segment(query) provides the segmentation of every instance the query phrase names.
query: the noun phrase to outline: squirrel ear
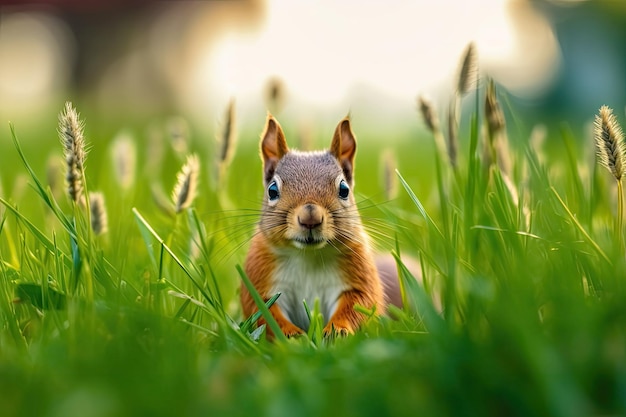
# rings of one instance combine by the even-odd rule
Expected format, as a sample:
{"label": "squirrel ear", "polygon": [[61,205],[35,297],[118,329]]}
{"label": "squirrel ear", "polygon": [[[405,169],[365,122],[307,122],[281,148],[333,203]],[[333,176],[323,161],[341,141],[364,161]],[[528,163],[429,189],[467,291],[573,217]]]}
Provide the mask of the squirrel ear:
{"label": "squirrel ear", "polygon": [[339,162],[343,170],[346,180],[352,184],[354,165],[354,161],[356,150],[356,139],[351,129],[349,118],[345,117],[338,125],[335,131],[331,145],[330,152]]}
{"label": "squirrel ear", "polygon": [[280,125],[272,115],[268,113],[266,124],[261,141],[261,152],[262,156],[265,182],[269,182],[273,176],[278,161],[288,152],[288,148],[285,137]]}

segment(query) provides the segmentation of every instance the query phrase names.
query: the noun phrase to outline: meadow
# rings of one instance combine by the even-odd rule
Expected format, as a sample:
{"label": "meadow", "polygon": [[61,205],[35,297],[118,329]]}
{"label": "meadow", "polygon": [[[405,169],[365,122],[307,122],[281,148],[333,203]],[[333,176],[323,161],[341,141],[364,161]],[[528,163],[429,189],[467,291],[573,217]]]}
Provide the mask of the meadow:
{"label": "meadow", "polygon": [[[258,147],[238,145],[230,138],[236,119],[227,117],[223,126],[201,141],[182,119],[162,120],[138,134],[98,128],[111,123],[92,113],[85,120],[60,104],[61,126],[43,122],[39,139],[21,136],[19,124],[1,127],[2,178],[0,233],[0,413],[4,416],[281,415],[569,416],[626,414],[626,290],[620,177],[598,164],[594,139],[562,125],[561,129],[519,128],[506,124],[495,84],[485,81],[476,88],[459,83],[449,120],[459,136],[451,142],[426,101],[416,115],[414,127],[405,130],[390,149],[367,124],[353,124],[359,143],[356,172],[360,212],[378,250],[395,255],[403,280],[406,308],[392,310],[393,317],[374,317],[354,336],[324,340],[315,306],[310,306],[314,325],[305,337],[268,341],[250,318],[241,316],[237,289],[246,279],[240,269],[259,211],[262,193]],[[611,151],[603,162],[612,169],[623,156],[623,142],[614,128],[620,121],[606,117],[598,122]],[[65,145],[76,156],[69,143],[83,120],[87,153],[79,164],[61,156]],[[402,267],[405,256],[421,260],[423,280],[419,283]],[[238,126],[239,136],[257,138],[263,126]],[[282,120],[290,142],[297,136],[295,127]],[[75,163],[69,179],[73,191],[68,190],[68,163]],[[314,141],[324,146],[331,131]]]}

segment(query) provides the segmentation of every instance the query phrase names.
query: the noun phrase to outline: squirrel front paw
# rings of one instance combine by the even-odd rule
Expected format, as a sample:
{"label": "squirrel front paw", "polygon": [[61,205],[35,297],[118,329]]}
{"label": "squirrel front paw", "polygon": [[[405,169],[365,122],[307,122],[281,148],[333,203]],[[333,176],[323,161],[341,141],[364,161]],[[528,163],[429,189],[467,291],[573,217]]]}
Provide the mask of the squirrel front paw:
{"label": "squirrel front paw", "polygon": [[335,321],[331,321],[324,327],[323,331],[324,337],[328,337],[339,336],[344,337],[354,333],[354,329],[350,325],[348,322],[342,323]]}
{"label": "squirrel front paw", "polygon": [[297,336],[304,334],[304,331],[290,322],[287,322],[280,325],[281,330],[286,337],[289,338]]}

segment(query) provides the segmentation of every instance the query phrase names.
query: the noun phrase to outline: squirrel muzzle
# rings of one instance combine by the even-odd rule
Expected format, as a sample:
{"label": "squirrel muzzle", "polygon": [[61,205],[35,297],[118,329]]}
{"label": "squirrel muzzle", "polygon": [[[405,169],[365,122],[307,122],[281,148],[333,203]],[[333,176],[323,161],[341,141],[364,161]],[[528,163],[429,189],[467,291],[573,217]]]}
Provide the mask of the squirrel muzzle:
{"label": "squirrel muzzle", "polygon": [[295,245],[302,248],[307,247],[322,247],[333,236],[328,236],[329,231],[327,226],[328,212],[322,207],[313,203],[306,203],[295,208],[293,212],[293,220],[290,226],[291,238]]}
{"label": "squirrel muzzle", "polygon": [[299,226],[300,226],[306,231],[315,229],[321,226],[324,220],[324,217],[321,212],[322,211],[320,207],[314,204],[309,204],[299,207],[296,211],[296,215]]}

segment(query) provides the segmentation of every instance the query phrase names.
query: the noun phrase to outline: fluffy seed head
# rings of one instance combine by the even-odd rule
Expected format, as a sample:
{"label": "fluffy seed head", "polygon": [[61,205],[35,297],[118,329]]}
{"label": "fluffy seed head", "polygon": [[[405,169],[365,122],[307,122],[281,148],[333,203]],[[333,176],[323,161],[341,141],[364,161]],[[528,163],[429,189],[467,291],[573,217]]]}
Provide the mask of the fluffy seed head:
{"label": "fluffy seed head", "polygon": [[457,166],[457,158],[458,140],[457,135],[458,131],[458,123],[456,113],[456,103],[452,102],[449,107],[448,118],[448,129],[447,148],[446,148],[451,165],[455,169]]}
{"label": "fluffy seed head", "polygon": [[91,226],[93,231],[96,235],[100,235],[107,232],[108,228],[108,219],[105,205],[104,196],[101,192],[90,192],[89,197],[91,216]]}
{"label": "fluffy seed head", "polygon": [[132,137],[127,132],[121,132],[115,138],[111,146],[111,154],[114,171],[119,185],[125,191],[129,189],[133,184],[135,179],[136,155],[136,148]]}
{"label": "fluffy seed head", "polygon": [[236,124],[235,105],[234,99],[231,99],[227,108],[225,120],[221,137],[219,141],[220,145],[219,162],[224,165],[228,165],[232,158],[234,152],[236,135],[235,128]]}
{"label": "fluffy seed head", "polygon": [[173,117],[168,120],[167,125],[167,129],[169,133],[172,148],[176,153],[180,155],[184,155],[188,151],[189,145],[189,126],[186,121],[186,120],[181,117]]}
{"label": "fluffy seed head", "polygon": [[502,131],[505,127],[505,120],[504,115],[496,95],[496,89],[493,80],[490,80],[487,86],[485,101],[485,114],[487,121],[487,126],[490,139],[493,140],[496,134]]}
{"label": "fluffy seed head", "polygon": [[236,133],[236,121],[235,102],[232,98],[229,103],[226,111],[221,134],[217,139],[217,150],[216,154],[217,160],[215,164],[215,170],[212,179],[214,182],[214,186],[218,188],[222,187],[230,164],[232,160],[235,151]]}
{"label": "fluffy seed head", "polygon": [[469,92],[477,86],[478,70],[478,57],[475,45],[473,42],[466,47],[459,71],[457,86],[457,93],[463,96]]}
{"label": "fluffy seed head", "polygon": [[604,105],[600,108],[598,116],[596,114],[594,125],[594,134],[596,143],[598,159],[600,163],[606,167],[618,181],[621,181],[624,171],[624,159],[626,156],[626,146],[624,142],[624,134],[611,109]]}
{"label": "fluffy seed head", "polygon": [[389,149],[382,153],[381,157],[382,177],[382,183],[384,190],[385,196],[388,201],[395,199],[398,193],[398,185],[397,176],[395,172],[397,166],[397,162],[394,153]]}
{"label": "fluffy seed head", "polygon": [[58,129],[59,137],[64,148],[64,154],[67,168],[66,179],[68,189],[68,193],[71,199],[76,203],[80,203],[83,192],[83,185],[84,163],[86,157],[85,142],[83,132],[84,125],[75,109],[70,102],[66,102],[64,109],[59,116],[59,125]]}
{"label": "fluffy seed head", "polygon": [[268,82],[266,88],[266,103],[267,107],[272,114],[278,114],[282,109],[284,105],[285,97],[285,88],[283,83],[281,79],[277,77],[272,77]]}
{"label": "fluffy seed head", "polygon": [[195,198],[197,190],[199,171],[200,164],[197,155],[193,154],[188,157],[186,162],[177,176],[177,183],[174,188],[172,196],[175,206],[176,213],[178,213],[190,206]]}
{"label": "fluffy seed head", "polygon": [[429,130],[433,133],[439,131],[439,124],[436,112],[430,101],[421,94],[418,98],[418,106],[424,122]]}

